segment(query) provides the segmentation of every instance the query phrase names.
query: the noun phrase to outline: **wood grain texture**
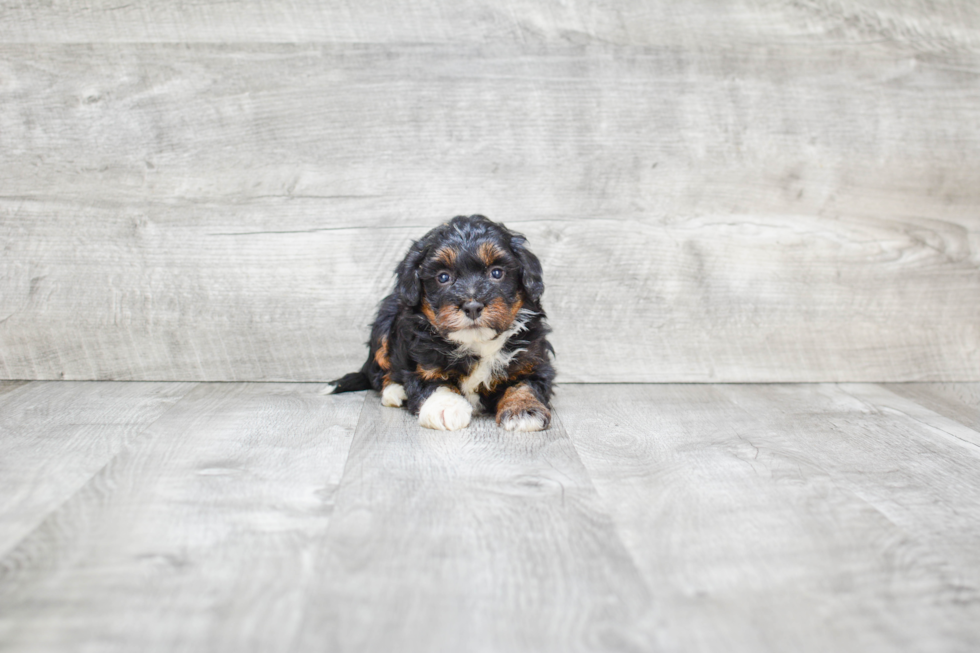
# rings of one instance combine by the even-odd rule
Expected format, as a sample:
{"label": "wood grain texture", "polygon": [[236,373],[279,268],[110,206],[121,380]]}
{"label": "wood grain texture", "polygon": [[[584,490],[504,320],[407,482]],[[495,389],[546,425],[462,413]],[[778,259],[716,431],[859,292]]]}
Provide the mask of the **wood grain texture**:
{"label": "wood grain texture", "polygon": [[[980,451],[980,431],[959,419],[953,418],[915,399],[890,390],[895,384],[840,384],[840,388],[852,396],[868,403],[880,411],[898,413],[927,427],[934,436],[944,439],[953,444],[958,445],[973,453]],[[939,387],[947,384],[935,384]]]}
{"label": "wood grain texture", "polygon": [[[725,25],[736,34],[726,40],[677,41],[670,45],[558,40],[456,44],[0,44],[1,239],[5,250],[0,263],[0,378],[325,381],[359,366],[373,308],[390,283],[390,271],[411,240],[455,213],[483,212],[526,232],[544,264],[562,381],[970,381],[980,375],[980,190],[980,93],[968,19],[942,38],[916,2],[904,27],[882,18],[883,39],[868,43],[869,20],[840,19],[857,30],[815,27],[835,12],[803,18],[817,3],[773,4]],[[787,37],[762,47],[755,24],[773,24]],[[694,36],[704,15],[687,15]]]}
{"label": "wood grain texture", "polygon": [[36,382],[28,384],[13,383],[0,385],[0,557],[11,549],[96,475],[119,452],[139,439],[150,425],[189,392],[194,384],[176,383],[56,383]]}
{"label": "wood grain texture", "polygon": [[971,651],[980,644],[975,606],[980,594],[980,555],[976,546],[980,521],[980,448],[952,441],[929,420],[942,418],[934,413],[916,416],[907,402],[872,385],[564,386],[555,407],[648,585],[665,591],[660,639],[679,651],[779,651]]}
{"label": "wood grain texture", "polygon": [[980,431],[980,384],[970,383],[931,384],[923,383],[905,383],[903,384],[883,384],[884,387],[892,392],[915,402],[950,419],[957,421],[975,431]]}
{"label": "wood grain texture", "polygon": [[295,631],[314,550],[331,518],[334,497],[364,395],[320,396],[322,386],[201,384],[159,420],[0,561],[0,648],[13,651],[97,650],[102,651],[252,651],[289,650],[289,638]]}
{"label": "wood grain texture", "polygon": [[489,417],[478,417],[466,430],[451,432],[425,430],[405,410],[384,408],[372,393],[365,404],[337,498],[337,508],[320,552],[316,583],[312,583],[298,649],[342,651],[650,651],[654,646],[646,620],[655,599],[641,581],[566,434],[558,427],[539,433],[505,432]]}
{"label": "wood grain texture", "polygon": [[31,382],[27,381],[0,381],[0,395],[6,394],[15,391]]}
{"label": "wood grain texture", "polygon": [[804,0],[762,3],[740,0],[720,4],[706,0],[693,0],[680,5],[629,0],[614,3],[588,0],[531,3],[524,0],[461,0],[451,3],[388,3],[378,0],[334,2],[326,4],[302,0],[283,2],[258,0],[240,5],[211,0],[179,5],[140,0],[122,5],[104,0],[69,1],[5,0],[0,3],[0,42],[298,42],[307,41],[361,43],[395,42],[554,41],[577,43],[592,39],[607,42],[658,45],[684,45],[828,35],[905,42],[922,49],[980,48],[976,30],[980,27],[980,12],[972,2],[931,3],[924,0]]}
{"label": "wood grain texture", "polygon": [[[53,382],[0,385],[0,461],[42,471],[45,485],[65,488],[65,497],[10,549],[0,550],[0,649],[5,652],[120,651],[612,651],[743,652],[820,651],[975,651],[980,644],[976,607],[980,598],[980,433],[881,386],[869,384],[772,385],[562,385],[551,430],[530,434],[504,432],[483,416],[461,432],[425,431],[405,411],[383,408],[373,392],[324,397],[315,384],[147,384]],[[83,483],[69,487],[102,443],[52,437],[74,421],[113,440],[110,425],[149,424]],[[37,478],[4,469],[0,475],[2,498],[39,486]],[[0,523],[22,510],[22,505],[0,502]]]}

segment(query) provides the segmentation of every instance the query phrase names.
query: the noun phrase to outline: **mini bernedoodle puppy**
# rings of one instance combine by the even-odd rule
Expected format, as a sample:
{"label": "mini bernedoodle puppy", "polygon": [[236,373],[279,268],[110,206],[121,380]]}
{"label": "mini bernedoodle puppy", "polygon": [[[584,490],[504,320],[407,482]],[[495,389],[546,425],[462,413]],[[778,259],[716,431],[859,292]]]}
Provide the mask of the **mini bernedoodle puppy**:
{"label": "mini bernedoodle puppy", "polygon": [[539,302],[544,289],[540,260],[525,247],[526,238],[483,216],[459,216],[432,230],[414,244],[396,270],[396,290],[382,301],[371,331],[368,358],[361,370],[334,381],[333,394],[373,388],[381,393],[383,406],[406,406],[424,427],[445,430],[466,428],[474,413],[489,412],[507,430],[536,431],[548,428],[554,369],[548,355],[554,351],[546,337],[550,330]]}

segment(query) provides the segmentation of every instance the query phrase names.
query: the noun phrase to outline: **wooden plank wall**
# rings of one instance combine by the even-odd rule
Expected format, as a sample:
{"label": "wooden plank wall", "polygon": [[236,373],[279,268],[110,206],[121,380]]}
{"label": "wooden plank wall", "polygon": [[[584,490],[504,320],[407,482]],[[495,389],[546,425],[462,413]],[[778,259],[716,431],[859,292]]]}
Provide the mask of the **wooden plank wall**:
{"label": "wooden plank wall", "polygon": [[980,6],[966,0],[939,4],[920,0],[621,2],[444,1],[425,3],[355,2],[133,3],[1,0],[0,10],[0,379],[236,380],[326,380],[359,366],[372,309],[391,283],[390,270],[413,238],[454,214],[482,212],[526,233],[544,264],[561,381],[978,381],[980,371]]}

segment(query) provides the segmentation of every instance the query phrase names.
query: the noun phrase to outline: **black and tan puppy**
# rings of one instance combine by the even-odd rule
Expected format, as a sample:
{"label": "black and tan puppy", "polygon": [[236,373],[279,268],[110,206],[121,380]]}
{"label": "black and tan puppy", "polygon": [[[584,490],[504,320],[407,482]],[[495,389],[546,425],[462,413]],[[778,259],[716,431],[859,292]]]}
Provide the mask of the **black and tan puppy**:
{"label": "black and tan puppy", "polygon": [[453,430],[467,427],[473,414],[483,411],[495,414],[497,423],[509,430],[535,431],[548,428],[551,419],[549,404],[555,372],[548,356],[553,350],[546,337],[549,331],[540,302],[544,287],[540,262],[525,246],[526,238],[480,215],[455,217],[414,243],[396,271],[396,290],[382,301],[371,331],[368,358],[361,370],[334,381],[334,393],[373,388],[381,393],[384,406],[406,406],[427,428]]}

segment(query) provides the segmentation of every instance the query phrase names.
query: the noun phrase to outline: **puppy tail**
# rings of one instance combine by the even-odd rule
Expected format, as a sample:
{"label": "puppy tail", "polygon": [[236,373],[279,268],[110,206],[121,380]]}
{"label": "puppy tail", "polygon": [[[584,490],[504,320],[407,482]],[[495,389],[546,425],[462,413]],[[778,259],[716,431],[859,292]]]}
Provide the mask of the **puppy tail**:
{"label": "puppy tail", "polygon": [[368,376],[362,371],[350,373],[340,378],[330,382],[332,389],[327,389],[326,394],[335,394],[372,389]]}

